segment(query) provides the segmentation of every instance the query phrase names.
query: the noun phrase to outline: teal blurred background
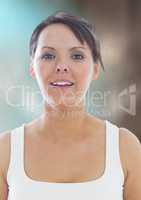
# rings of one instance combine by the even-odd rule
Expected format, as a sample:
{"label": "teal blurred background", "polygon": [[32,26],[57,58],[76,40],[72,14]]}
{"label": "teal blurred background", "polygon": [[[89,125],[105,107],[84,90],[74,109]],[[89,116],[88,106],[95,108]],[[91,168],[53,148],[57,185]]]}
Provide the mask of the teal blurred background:
{"label": "teal blurred background", "polygon": [[111,0],[107,1],[93,0],[57,0],[23,1],[6,1],[0,1],[0,132],[14,128],[22,124],[30,121],[40,115],[42,108],[42,98],[37,84],[35,80],[32,80],[29,74],[29,42],[32,31],[42,20],[57,10],[65,10],[83,16],[96,26],[96,32],[101,44],[101,51],[103,60],[106,70],[106,72],[101,71],[99,79],[91,84],[90,88],[87,95],[87,102],[86,107],[89,112],[98,117],[109,120],[118,125],[129,129],[141,139],[141,133],[140,118],[141,110],[140,101],[141,97],[140,93],[140,76],[141,72],[140,65],[141,64],[140,57],[141,48],[140,43],[140,38],[141,30],[139,24],[141,3],[136,0],[134,2],[129,0],[120,1]]}

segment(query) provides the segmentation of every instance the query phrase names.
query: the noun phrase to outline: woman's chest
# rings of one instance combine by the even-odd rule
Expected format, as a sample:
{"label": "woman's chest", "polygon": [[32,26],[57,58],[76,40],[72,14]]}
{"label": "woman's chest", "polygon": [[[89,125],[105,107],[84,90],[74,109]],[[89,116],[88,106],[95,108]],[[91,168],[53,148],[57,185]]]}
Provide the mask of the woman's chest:
{"label": "woman's chest", "polygon": [[92,141],[88,141],[84,143],[70,144],[72,143],[60,144],[59,145],[49,143],[45,145],[43,144],[36,144],[32,143],[25,145],[24,166],[27,175],[33,179],[41,181],[60,182],[78,182],[95,179],[99,178],[104,173],[105,165],[105,144],[104,139],[96,143]]}

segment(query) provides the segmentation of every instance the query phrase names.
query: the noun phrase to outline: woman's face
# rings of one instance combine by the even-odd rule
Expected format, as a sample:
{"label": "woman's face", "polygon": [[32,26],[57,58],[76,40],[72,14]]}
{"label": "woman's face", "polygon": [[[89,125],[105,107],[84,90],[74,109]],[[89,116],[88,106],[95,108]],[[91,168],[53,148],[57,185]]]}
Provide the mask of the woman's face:
{"label": "woman's face", "polygon": [[[89,87],[91,81],[97,79],[99,69],[99,65],[93,62],[91,51],[86,42],[82,45],[70,29],[66,25],[62,24],[52,24],[45,28],[40,34],[36,51],[34,57],[31,62],[30,69],[31,76],[36,78],[42,94],[47,104],[54,105],[63,105],[70,106],[75,104],[76,105],[85,99],[85,95]],[[53,86],[49,83],[57,80],[67,80],[75,83],[71,86]]]}

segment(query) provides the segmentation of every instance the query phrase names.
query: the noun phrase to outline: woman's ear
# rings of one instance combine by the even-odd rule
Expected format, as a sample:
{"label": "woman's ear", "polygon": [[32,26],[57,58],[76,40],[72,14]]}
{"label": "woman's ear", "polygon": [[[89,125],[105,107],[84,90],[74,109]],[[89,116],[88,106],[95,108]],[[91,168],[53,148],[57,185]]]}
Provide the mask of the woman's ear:
{"label": "woman's ear", "polygon": [[30,63],[29,70],[30,76],[34,79],[35,78],[35,74],[33,64],[32,60]]}
{"label": "woman's ear", "polygon": [[100,70],[100,66],[99,62],[95,63],[94,62],[94,67],[93,76],[93,80],[97,80],[97,79],[99,75]]}

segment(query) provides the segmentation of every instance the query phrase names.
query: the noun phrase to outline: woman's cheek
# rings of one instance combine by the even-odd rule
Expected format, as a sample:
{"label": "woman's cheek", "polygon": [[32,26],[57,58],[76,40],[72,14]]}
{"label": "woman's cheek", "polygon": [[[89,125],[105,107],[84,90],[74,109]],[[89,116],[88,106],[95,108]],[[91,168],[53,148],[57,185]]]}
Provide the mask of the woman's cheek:
{"label": "woman's cheek", "polygon": [[44,80],[47,78],[48,74],[48,66],[41,65],[37,68],[37,72],[41,79]]}
{"label": "woman's cheek", "polygon": [[89,67],[86,65],[83,69],[81,75],[81,79],[87,81],[88,81],[92,74],[90,73],[92,73]]}
{"label": "woman's cheek", "polygon": [[88,66],[86,64],[86,67],[84,67],[80,75],[79,76],[80,90],[87,90],[91,81],[92,76],[92,72]]}

